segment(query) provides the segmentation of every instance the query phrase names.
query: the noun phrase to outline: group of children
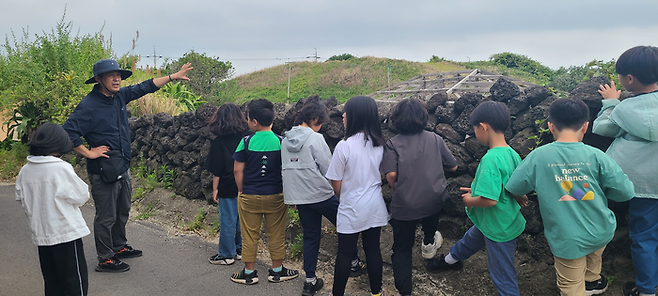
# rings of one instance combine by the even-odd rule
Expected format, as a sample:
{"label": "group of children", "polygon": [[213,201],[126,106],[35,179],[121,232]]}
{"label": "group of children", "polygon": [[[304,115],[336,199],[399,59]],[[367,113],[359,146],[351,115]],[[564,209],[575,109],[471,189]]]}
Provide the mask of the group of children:
{"label": "group of children", "polygon": [[[630,201],[630,235],[633,241],[631,252],[636,272],[636,281],[623,284],[623,295],[655,295],[658,282],[658,188],[652,180],[658,151],[658,48],[642,46],[629,49],[618,59],[616,67],[621,85],[636,95],[621,101],[614,84],[601,86],[603,107],[593,125],[593,133],[616,138],[606,153],[581,143],[589,124],[589,110],[586,104],[577,99],[557,99],[550,105],[548,125],[556,141],[533,150],[524,160],[506,143],[505,133],[510,123],[510,113],[503,102],[484,101],[476,107],[469,120],[477,140],[490,148],[480,161],[472,185],[460,189],[468,216],[474,224],[446,255],[435,256],[443,240],[438,229],[438,216],[447,196],[445,171],[456,171],[457,163],[441,136],[424,130],[429,116],[424,104],[416,99],[404,99],[391,110],[390,120],[399,134],[385,142],[375,100],[364,96],[353,97],[345,103],[343,118],[345,137],[336,145],[333,155],[319,131],[328,118],[327,110],[316,97],[307,100],[297,116],[294,127],[281,138],[270,130],[274,117],[273,103],[263,99],[248,102],[246,117],[236,104],[223,104],[211,120],[210,129],[216,136],[204,166],[213,173],[213,198],[219,205],[221,227],[218,253],[209,259],[212,264],[229,265],[242,258],[245,267],[230,278],[233,282],[253,285],[259,281],[255,263],[262,222],[266,224],[272,267],[268,272],[268,281],[280,282],[298,277],[299,272],[283,267],[287,205],[296,205],[304,232],[304,270],[306,274],[302,295],[313,295],[324,286],[323,280],[315,275],[323,215],[337,227],[338,241],[332,295],[343,295],[348,277],[368,272],[371,295],[382,295],[382,260],[380,248],[380,229],[390,222],[393,229],[392,264],[396,287],[401,295],[412,295],[412,251],[417,223],[421,223],[424,234],[421,250],[428,272],[438,272],[462,269],[464,260],[486,247],[490,277],[500,295],[520,295],[514,258],[517,238],[524,231],[526,222],[519,209],[528,203],[527,193],[536,192],[546,237],[554,257],[557,283],[562,295],[594,295],[603,293],[608,287],[607,278],[601,275],[602,252],[614,235],[617,221],[606,200]],[[30,155],[16,182],[16,198],[22,202],[31,224],[35,242],[44,254],[60,244],[70,253],[67,258],[82,258],[82,262],[61,266],[40,258],[47,289],[64,283],[76,288],[76,281],[63,281],[64,274],[83,273],[77,286],[86,291],[86,271],[80,238],[90,232],[76,210],[89,196],[68,165],[57,158],[71,147],[49,139],[58,135],[56,125],[47,125],[37,130],[30,143]],[[381,189],[382,173],[393,191],[390,220]],[[56,238],[41,238],[44,226],[58,221]],[[360,236],[366,258],[365,263],[357,257],[357,243]],[[67,191],[55,190],[61,184],[78,184]]]}

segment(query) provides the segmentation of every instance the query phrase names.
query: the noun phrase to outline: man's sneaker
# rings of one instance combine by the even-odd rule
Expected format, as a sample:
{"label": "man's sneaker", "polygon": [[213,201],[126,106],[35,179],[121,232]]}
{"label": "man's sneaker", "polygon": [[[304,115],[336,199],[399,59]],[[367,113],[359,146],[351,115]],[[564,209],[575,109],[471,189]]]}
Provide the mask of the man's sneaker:
{"label": "man's sneaker", "polygon": [[112,257],[99,262],[95,269],[98,272],[108,272],[115,273],[128,271],[131,267],[129,265],[121,261],[115,257]]}
{"label": "man's sneaker", "polygon": [[324,284],[322,279],[318,277],[316,277],[316,281],[315,285],[309,282],[305,282],[303,287],[302,296],[312,296],[323,287]]}
{"label": "man's sneaker", "polygon": [[257,272],[255,269],[251,274],[246,274],[244,269],[238,272],[237,272],[231,276],[231,280],[234,282],[243,284],[250,285],[258,283],[258,279]]}
{"label": "man's sneaker", "polygon": [[585,280],[586,295],[598,295],[603,293],[607,290],[608,284],[608,282],[605,276],[601,275],[601,277],[599,280],[590,282]]}
{"label": "man's sneaker", "polygon": [[358,277],[363,274],[367,273],[367,266],[366,262],[361,260],[362,259],[356,259],[359,260],[355,263],[357,264],[352,264],[351,267],[349,277]]}
{"label": "man's sneaker", "polygon": [[242,258],[242,248],[238,248],[237,250],[236,248],[236,260],[241,260]]}
{"label": "man's sneaker", "polygon": [[133,249],[130,245],[126,244],[120,251],[114,253],[117,258],[131,258],[138,257],[142,256],[142,251],[140,250]]}
{"label": "man's sneaker", "polygon": [[277,283],[296,278],[299,274],[297,270],[290,270],[282,266],[282,270],[278,272],[275,272],[271,269],[269,269],[269,274],[268,279],[270,282],[274,282]]}
{"label": "man's sneaker", "polygon": [[622,294],[625,296],[638,296],[641,294],[640,293],[637,289],[635,282],[625,282],[622,287]]}
{"label": "man's sneaker", "polygon": [[426,245],[424,244],[421,245],[422,257],[425,259],[432,259],[436,254],[437,249],[441,247],[443,240],[441,233],[437,230],[435,233],[434,238],[434,243]]}
{"label": "man's sneaker", "polygon": [[463,267],[463,262],[461,261],[456,262],[458,263],[453,264],[449,264],[445,261],[445,257],[442,253],[440,256],[427,261],[426,263],[426,267],[429,272],[433,272],[436,273],[451,270],[457,271],[462,269]]}
{"label": "man's sneaker", "polygon": [[222,256],[218,254],[216,254],[209,258],[209,262],[212,264],[219,265],[230,265],[234,263],[236,261],[232,258],[227,258]]}

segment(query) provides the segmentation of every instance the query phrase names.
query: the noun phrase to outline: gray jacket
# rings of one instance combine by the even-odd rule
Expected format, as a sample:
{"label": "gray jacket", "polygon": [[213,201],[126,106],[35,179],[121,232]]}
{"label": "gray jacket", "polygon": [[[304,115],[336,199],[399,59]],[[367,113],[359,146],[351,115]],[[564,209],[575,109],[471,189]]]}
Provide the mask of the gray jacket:
{"label": "gray jacket", "polygon": [[331,152],[322,135],[307,127],[295,126],[289,131],[285,132],[285,137],[281,144],[282,174],[283,178],[284,198],[285,204],[297,205],[317,203],[331,198],[334,194],[333,190],[328,180],[324,177],[331,161]]}

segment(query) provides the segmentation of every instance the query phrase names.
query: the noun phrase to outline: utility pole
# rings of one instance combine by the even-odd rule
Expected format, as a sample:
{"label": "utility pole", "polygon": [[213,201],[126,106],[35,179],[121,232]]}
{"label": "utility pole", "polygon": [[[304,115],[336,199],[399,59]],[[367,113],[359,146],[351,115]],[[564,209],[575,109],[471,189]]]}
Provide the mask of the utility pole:
{"label": "utility pole", "polygon": [[287,63],[289,66],[288,80],[287,95],[287,103],[291,102],[290,101],[290,86],[291,70],[291,62],[287,62]]}
{"label": "utility pole", "polygon": [[[157,66],[156,61],[157,58],[162,58],[162,55],[156,55],[155,46],[154,47],[153,56],[152,56],[154,60],[154,71],[157,70]],[[148,56],[147,54],[146,58],[150,58],[149,54]]]}

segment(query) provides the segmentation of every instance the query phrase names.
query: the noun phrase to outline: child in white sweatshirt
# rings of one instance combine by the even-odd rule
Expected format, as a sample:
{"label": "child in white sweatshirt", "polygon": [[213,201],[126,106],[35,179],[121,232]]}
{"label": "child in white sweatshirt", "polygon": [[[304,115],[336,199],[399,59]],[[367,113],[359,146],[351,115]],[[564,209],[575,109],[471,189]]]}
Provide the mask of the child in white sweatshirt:
{"label": "child in white sweatshirt", "polygon": [[34,244],[38,246],[39,259],[45,284],[45,295],[87,295],[88,285],[87,266],[84,254],[82,238],[90,233],[79,208],[89,199],[88,185],[78,177],[70,164],[58,158],[72,149],[73,144],[64,129],[57,124],[47,123],[37,129],[28,144],[30,154],[27,158],[27,164],[23,166],[16,180],[16,200],[21,202],[27,216]]}

